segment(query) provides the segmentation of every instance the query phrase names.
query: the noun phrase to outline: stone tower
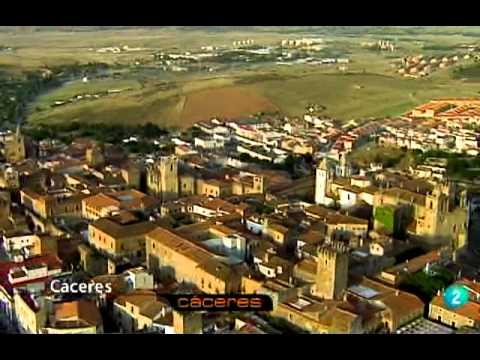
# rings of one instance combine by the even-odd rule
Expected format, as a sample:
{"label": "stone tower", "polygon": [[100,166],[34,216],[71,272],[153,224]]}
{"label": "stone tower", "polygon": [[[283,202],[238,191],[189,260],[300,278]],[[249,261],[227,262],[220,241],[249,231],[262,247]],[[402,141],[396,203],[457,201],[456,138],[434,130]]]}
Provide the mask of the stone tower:
{"label": "stone tower", "polygon": [[444,194],[444,190],[442,184],[436,184],[432,192],[426,195],[426,207],[425,212],[424,229],[423,233],[426,235],[433,236],[437,234],[439,226],[445,219],[446,212],[448,211],[448,197]]}
{"label": "stone tower", "polygon": [[103,165],[105,160],[101,148],[96,145],[93,146],[86,149],[86,159],[89,166],[95,167]]}
{"label": "stone tower", "polygon": [[454,209],[455,205],[456,187],[455,183],[449,180],[445,180],[447,181],[442,182],[440,186],[441,186],[443,194],[448,197],[448,211],[452,211]]}
{"label": "stone tower", "polygon": [[203,330],[202,314],[199,312],[181,312],[173,310],[173,322],[175,334],[202,334]]}
{"label": "stone tower", "polygon": [[168,156],[162,156],[154,163],[147,167],[147,189],[149,193],[160,198],[163,201],[170,201],[178,198],[179,187],[178,184],[178,158],[173,155]]}
{"label": "stone tower", "polygon": [[344,291],[347,287],[348,279],[348,265],[349,261],[348,248],[342,243],[334,242],[330,244],[322,246],[319,250],[317,256],[317,262],[316,285],[315,295],[324,299],[341,299]]}
{"label": "stone tower", "polygon": [[326,205],[327,203],[326,197],[330,174],[327,163],[327,160],[324,158],[319,164],[316,169],[316,174],[315,197],[315,203],[317,204]]}
{"label": "stone tower", "polygon": [[26,151],[23,134],[21,132],[21,127],[19,123],[17,125],[16,132],[10,136],[6,140],[4,144],[4,156],[7,162],[12,163],[16,163],[22,161],[26,158]]}
{"label": "stone tower", "polygon": [[10,215],[11,203],[11,197],[10,192],[6,191],[0,191],[0,221],[3,225],[8,219]]}
{"label": "stone tower", "polygon": [[122,167],[121,171],[121,175],[123,179],[127,184],[127,185],[136,189],[139,189],[141,184],[141,172],[138,164],[134,162],[130,162],[123,167]]}
{"label": "stone tower", "polygon": [[345,153],[341,153],[343,154],[340,154],[340,162],[336,169],[336,175],[340,177],[344,177],[347,178],[351,176],[352,172],[351,166],[349,162]]}

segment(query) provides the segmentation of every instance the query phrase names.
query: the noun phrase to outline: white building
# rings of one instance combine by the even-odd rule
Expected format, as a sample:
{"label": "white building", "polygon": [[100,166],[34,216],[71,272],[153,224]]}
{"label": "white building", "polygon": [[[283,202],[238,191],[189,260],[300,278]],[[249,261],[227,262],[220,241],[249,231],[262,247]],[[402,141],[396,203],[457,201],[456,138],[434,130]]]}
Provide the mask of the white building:
{"label": "white building", "polygon": [[328,182],[330,178],[330,171],[327,165],[327,160],[324,158],[320,163],[316,170],[316,174],[315,197],[315,203],[318,204],[328,206],[334,204],[334,199],[328,196],[327,193],[328,186]]}
{"label": "white building", "polygon": [[194,140],[194,146],[206,149],[212,150],[222,148],[224,147],[224,141],[223,139],[211,137],[212,138],[204,138],[196,137]]}

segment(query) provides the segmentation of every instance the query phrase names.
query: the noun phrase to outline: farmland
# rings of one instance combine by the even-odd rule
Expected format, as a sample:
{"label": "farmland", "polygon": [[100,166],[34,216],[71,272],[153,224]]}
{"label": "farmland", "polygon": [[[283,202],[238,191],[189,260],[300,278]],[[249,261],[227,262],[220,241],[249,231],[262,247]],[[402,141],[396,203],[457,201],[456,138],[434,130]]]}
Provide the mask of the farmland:
{"label": "farmland", "polygon": [[[414,106],[435,97],[456,96],[479,96],[477,65],[467,64],[459,68],[441,69],[427,78],[411,79],[399,77],[393,69],[395,62],[403,56],[424,52],[431,55],[455,50],[464,44],[476,44],[479,38],[475,28],[469,29],[470,33],[462,33],[456,29],[432,29],[421,31],[415,28],[386,28],[392,34],[374,32],[366,33],[345,29],[311,28],[305,33],[296,28],[289,34],[274,28],[243,31],[237,28],[230,31],[174,28],[150,29],[135,28],[117,30],[90,31],[73,32],[51,31],[16,33],[0,32],[0,44],[11,47],[13,51],[1,51],[0,56],[0,67],[5,73],[14,74],[68,64],[102,63],[110,68],[104,77],[91,77],[84,83],[79,76],[39,95],[28,105],[28,122],[46,124],[73,121],[116,123],[130,125],[151,122],[161,126],[184,127],[212,117],[231,118],[245,117],[259,113],[277,112],[289,116],[301,116],[310,104],[321,105],[324,115],[344,120],[399,115]],[[281,66],[268,62],[206,64],[205,68],[218,68],[213,71],[167,71],[156,63],[153,54],[198,51],[202,45],[228,47],[234,40],[252,38],[258,44],[266,46],[277,43],[283,38],[315,35],[315,30],[325,38],[325,48],[316,56],[349,56],[350,62],[344,71],[335,65],[320,65],[296,64]],[[364,41],[374,41],[378,38],[395,40],[399,50],[394,53],[384,53],[366,50],[359,45]],[[120,52],[98,51],[106,47],[119,47]],[[62,106],[51,106],[58,102]]]}

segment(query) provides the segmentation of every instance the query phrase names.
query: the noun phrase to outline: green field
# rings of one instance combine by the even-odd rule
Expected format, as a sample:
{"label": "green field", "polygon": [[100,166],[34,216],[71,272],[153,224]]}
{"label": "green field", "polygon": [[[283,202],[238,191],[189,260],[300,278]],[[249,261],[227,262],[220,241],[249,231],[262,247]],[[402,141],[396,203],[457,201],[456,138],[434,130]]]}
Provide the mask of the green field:
{"label": "green field", "polygon": [[[230,31],[194,29],[184,30],[175,28],[157,29],[132,29],[71,32],[61,31],[21,32],[0,32],[0,45],[14,47],[13,52],[0,52],[0,68],[12,73],[64,64],[95,62],[107,63],[122,75],[115,79],[93,79],[88,83],[73,81],[38,97],[29,107],[29,122],[48,124],[75,120],[79,121],[133,124],[152,122],[162,126],[186,127],[198,121],[214,117],[244,117],[260,112],[278,112],[291,116],[302,116],[307,106],[313,103],[325,107],[323,114],[344,120],[400,115],[414,106],[438,97],[465,96],[480,96],[480,86],[475,82],[478,77],[478,69],[467,66],[458,71],[451,68],[438,71],[424,79],[406,79],[395,74],[393,63],[405,55],[437,53],[477,42],[480,34],[477,28],[409,28],[387,27],[363,32],[359,29],[312,27],[302,33],[302,28],[291,28],[292,34],[281,28],[262,28],[254,32],[237,29]],[[232,41],[253,38],[257,44],[272,45],[283,39],[315,35],[314,31],[324,38],[327,45],[326,56],[330,53],[348,54],[351,60],[345,72],[340,72],[336,66],[320,66],[296,65],[292,66],[260,65],[228,68],[218,73],[167,73],[151,66],[131,66],[138,59],[149,59],[157,51],[175,52],[199,50],[202,45],[229,46]],[[112,94],[98,99],[84,100],[53,108],[51,103],[87,93],[103,92],[112,89],[129,89],[119,94]],[[371,51],[361,47],[362,42],[388,38],[396,42],[400,51],[393,53]],[[142,48],[142,50],[116,54],[96,52],[97,48],[124,45]]]}
{"label": "green field", "polygon": [[[182,117],[183,102],[191,96],[202,96],[202,93],[214,89],[221,89],[216,96],[196,105],[192,111],[205,115],[205,120],[216,115],[215,108],[222,109],[224,103],[229,103],[233,106],[247,100],[239,95],[235,97],[225,90],[242,88],[255,98],[268,100],[281,112],[291,116],[301,116],[308,105],[313,103],[325,106],[324,114],[343,120],[373,117],[400,115],[415,106],[433,98],[455,96],[479,96],[480,87],[473,83],[466,83],[459,80],[430,78],[415,80],[398,78],[391,76],[364,73],[340,74],[308,73],[304,75],[300,72],[295,77],[279,80],[261,80],[254,82],[251,78],[246,85],[236,84],[234,78],[209,79],[189,81],[169,90],[157,89],[151,85],[143,89],[134,81],[91,84],[85,87],[95,91],[109,87],[130,87],[131,91],[92,101],[81,102],[35,113],[31,115],[30,121],[46,123],[54,121],[66,121],[75,119],[85,121],[153,122],[170,125],[180,122],[191,123],[191,117]],[[83,91],[82,86],[72,85],[50,93],[39,98],[38,103],[41,108],[50,101],[64,98]]]}

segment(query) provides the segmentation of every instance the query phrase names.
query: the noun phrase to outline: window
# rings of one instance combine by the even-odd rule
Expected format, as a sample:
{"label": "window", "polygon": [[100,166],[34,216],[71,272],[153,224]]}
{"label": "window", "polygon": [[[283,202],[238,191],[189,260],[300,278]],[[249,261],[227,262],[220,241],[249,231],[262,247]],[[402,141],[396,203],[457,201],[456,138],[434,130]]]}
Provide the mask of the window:
{"label": "window", "polygon": [[155,242],[152,242],[152,248],[155,249]]}

